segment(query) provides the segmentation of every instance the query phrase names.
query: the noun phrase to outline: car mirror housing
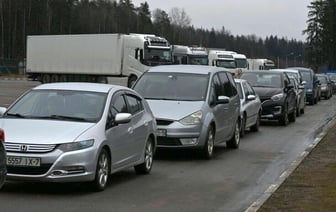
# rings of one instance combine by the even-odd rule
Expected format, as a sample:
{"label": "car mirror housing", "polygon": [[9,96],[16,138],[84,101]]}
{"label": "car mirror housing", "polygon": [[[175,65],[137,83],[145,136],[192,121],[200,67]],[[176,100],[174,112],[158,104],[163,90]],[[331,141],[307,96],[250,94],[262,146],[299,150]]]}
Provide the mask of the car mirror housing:
{"label": "car mirror housing", "polygon": [[0,107],[0,117],[3,116],[4,113],[6,112],[7,108],[3,107]]}
{"label": "car mirror housing", "polygon": [[226,96],[218,96],[216,103],[219,104],[228,104],[230,102],[230,98]]}
{"label": "car mirror housing", "polygon": [[117,115],[116,113],[115,119],[115,123],[120,124],[124,124],[130,122],[132,118],[132,115],[129,113],[118,113]]}
{"label": "car mirror housing", "polygon": [[248,95],[247,98],[247,100],[255,100],[256,98],[256,96],[254,95]]}

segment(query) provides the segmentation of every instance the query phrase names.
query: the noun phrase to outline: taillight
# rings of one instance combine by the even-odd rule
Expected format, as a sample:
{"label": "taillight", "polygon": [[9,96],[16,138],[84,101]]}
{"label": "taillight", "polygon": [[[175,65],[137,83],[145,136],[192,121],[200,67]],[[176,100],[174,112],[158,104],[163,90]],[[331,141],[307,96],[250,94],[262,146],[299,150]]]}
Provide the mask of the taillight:
{"label": "taillight", "polygon": [[1,128],[0,131],[0,140],[4,142],[5,140],[5,134],[3,130]]}

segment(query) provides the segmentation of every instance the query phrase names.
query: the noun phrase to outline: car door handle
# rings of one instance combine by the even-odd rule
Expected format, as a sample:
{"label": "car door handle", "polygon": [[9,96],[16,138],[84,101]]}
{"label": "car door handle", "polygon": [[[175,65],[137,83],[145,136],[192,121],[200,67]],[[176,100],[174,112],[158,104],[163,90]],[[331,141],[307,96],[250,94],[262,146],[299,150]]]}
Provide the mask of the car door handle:
{"label": "car door handle", "polygon": [[128,133],[131,134],[133,133],[133,128],[131,127],[128,128]]}

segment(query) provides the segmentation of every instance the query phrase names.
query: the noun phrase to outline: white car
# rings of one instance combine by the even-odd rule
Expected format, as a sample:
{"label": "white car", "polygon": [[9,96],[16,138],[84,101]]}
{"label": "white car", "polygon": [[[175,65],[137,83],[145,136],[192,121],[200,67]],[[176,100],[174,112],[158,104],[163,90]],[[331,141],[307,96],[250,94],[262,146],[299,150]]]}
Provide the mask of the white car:
{"label": "white car", "polygon": [[6,177],[7,170],[6,167],[6,153],[4,145],[5,137],[4,132],[1,128],[0,130],[0,189],[1,189],[5,181]]}
{"label": "white car", "polygon": [[241,134],[242,138],[245,134],[245,129],[249,129],[252,131],[258,131],[259,129],[261,112],[262,110],[261,100],[252,87],[246,80],[242,79],[235,79],[235,81],[240,99],[241,107],[240,106],[241,122]]}
{"label": "white car", "polygon": [[90,182],[93,188],[98,191],[105,190],[110,174],[129,167],[134,167],[137,173],[146,174],[150,172],[152,168],[153,156],[156,145],[156,121],[146,101],[136,92],[126,87],[94,83],[53,83],[40,85],[25,93],[8,108],[0,108],[0,126],[6,133],[5,147],[7,151],[7,180],[58,182]]}

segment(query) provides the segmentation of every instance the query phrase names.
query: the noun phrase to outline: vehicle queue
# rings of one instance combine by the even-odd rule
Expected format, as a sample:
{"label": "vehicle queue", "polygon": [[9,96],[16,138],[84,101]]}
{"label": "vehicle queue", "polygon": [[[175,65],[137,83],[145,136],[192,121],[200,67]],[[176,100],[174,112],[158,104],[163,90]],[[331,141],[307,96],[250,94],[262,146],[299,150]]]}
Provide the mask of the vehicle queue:
{"label": "vehicle queue", "polygon": [[[1,139],[7,152],[2,151],[1,164],[6,164],[8,180],[21,181],[72,182],[87,182],[96,191],[105,190],[110,174],[133,166],[137,174],[147,174],[151,172],[155,148],[186,148],[195,150],[202,158],[211,159],[215,145],[224,141],[228,148],[237,149],[246,130],[258,131],[261,121],[277,121],[284,126],[295,121],[298,116],[304,114],[306,102],[312,105],[320,101],[323,94],[326,100],[331,97],[332,92],[325,93],[325,87],[330,87],[333,82],[328,78],[316,74],[310,69],[297,67],[273,70],[246,70],[239,76],[224,67],[217,67],[209,65],[163,65],[151,68],[138,79],[131,89],[122,86],[106,85],[90,83],[48,83],[35,87],[24,94],[8,108],[0,108]],[[20,125],[21,133],[13,129]],[[5,177],[6,170],[0,172]]]}

